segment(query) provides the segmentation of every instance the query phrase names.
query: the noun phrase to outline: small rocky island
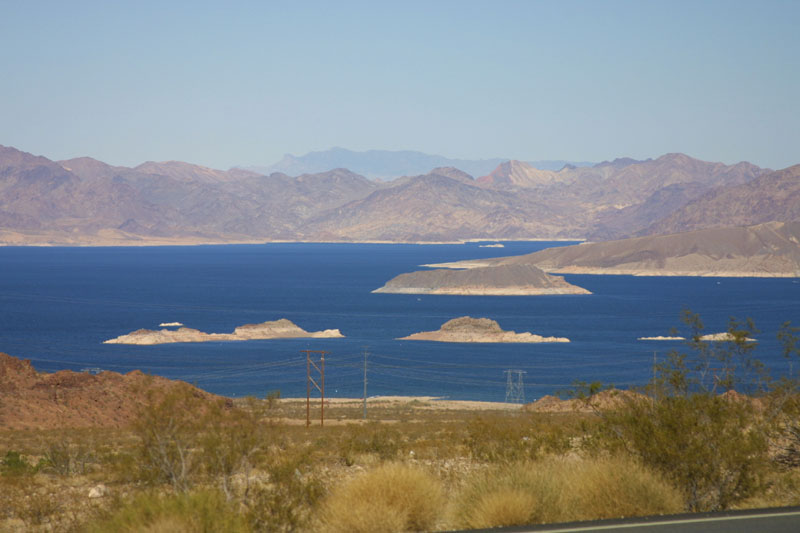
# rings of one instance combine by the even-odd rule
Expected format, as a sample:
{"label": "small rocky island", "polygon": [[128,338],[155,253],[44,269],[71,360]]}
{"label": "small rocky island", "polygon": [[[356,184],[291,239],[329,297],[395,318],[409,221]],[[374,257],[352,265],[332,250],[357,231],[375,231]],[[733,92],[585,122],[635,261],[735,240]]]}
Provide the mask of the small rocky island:
{"label": "small rocky island", "polygon": [[568,338],[560,337],[545,337],[527,332],[520,333],[502,330],[497,321],[486,318],[474,318],[466,316],[450,320],[441,326],[440,330],[416,333],[397,340],[414,340],[461,343],[539,343],[570,342]]}
{"label": "small rocky island", "polygon": [[462,295],[537,295],[592,294],[585,289],[566,282],[563,277],[550,275],[533,265],[522,264],[518,265],[505,265],[461,270],[441,269],[418,271],[399,275],[389,281],[382,287],[371,292],[379,293]]}
{"label": "small rocky island", "polygon": [[258,324],[248,324],[236,327],[233,333],[206,333],[193,328],[181,327],[176,330],[163,329],[159,330],[140,329],[103,342],[105,344],[118,344],[149,345],[173,343],[258,340],[269,339],[302,338],[339,338],[344,337],[338,329],[331,329],[313,332],[306,331],[285,318],[274,321],[269,321]]}
{"label": "small rocky island", "polygon": [[[721,332],[719,333],[707,334],[697,337],[697,340],[711,342],[736,342],[737,338],[729,332]],[[645,341],[683,341],[688,340],[682,336],[651,336],[649,337],[640,337],[636,340]],[[746,342],[757,342],[757,339],[746,337],[738,340]]]}

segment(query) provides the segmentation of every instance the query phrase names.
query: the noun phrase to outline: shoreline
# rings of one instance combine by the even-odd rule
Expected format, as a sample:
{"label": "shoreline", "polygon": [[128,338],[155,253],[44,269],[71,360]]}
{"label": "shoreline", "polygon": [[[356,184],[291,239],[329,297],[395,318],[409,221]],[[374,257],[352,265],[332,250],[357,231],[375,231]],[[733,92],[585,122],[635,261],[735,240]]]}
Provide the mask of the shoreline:
{"label": "shoreline", "polygon": [[[590,267],[578,267],[548,268],[536,265],[548,274],[565,275],[629,276],[638,277],[705,277],[734,278],[800,278],[800,272],[770,272],[748,271],[686,271],[639,269],[633,270]],[[421,267],[457,270],[467,270],[479,268],[489,268],[503,265],[497,261],[478,259],[451,262],[422,264]]]}
{"label": "shoreline", "polygon": [[474,238],[440,241],[405,241],[383,240],[317,240],[277,239],[271,240],[259,239],[226,240],[204,239],[149,239],[145,240],[113,239],[101,239],[97,242],[59,242],[55,241],[39,242],[20,242],[0,241],[0,247],[38,247],[89,248],[112,247],[150,247],[173,246],[210,246],[243,245],[296,244],[386,244],[409,245],[456,245],[486,242],[585,242],[585,239],[559,238],[516,238],[510,239],[485,237],[487,238]]}

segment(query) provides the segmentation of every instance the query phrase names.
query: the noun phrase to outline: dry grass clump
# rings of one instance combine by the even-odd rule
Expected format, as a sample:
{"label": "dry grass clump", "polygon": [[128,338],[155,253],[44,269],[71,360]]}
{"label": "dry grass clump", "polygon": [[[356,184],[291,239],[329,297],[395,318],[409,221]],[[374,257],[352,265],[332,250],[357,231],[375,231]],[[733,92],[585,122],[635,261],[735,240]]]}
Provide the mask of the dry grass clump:
{"label": "dry grass clump", "polygon": [[667,513],[681,511],[683,503],[680,493],[658,476],[632,460],[623,458],[578,459],[548,458],[540,461],[516,463],[492,469],[473,478],[460,495],[453,511],[456,527],[477,528]]}
{"label": "dry grass clump", "polygon": [[165,495],[154,492],[141,493],[106,518],[89,524],[86,529],[89,533],[113,531],[122,533],[146,531],[152,533],[217,532],[244,533],[250,531],[247,521],[225,499],[223,494],[215,490],[201,490],[193,492],[171,495]]}
{"label": "dry grass clump", "polygon": [[564,466],[565,483],[569,483],[567,495],[573,502],[574,515],[567,518],[569,520],[610,518],[672,513],[682,511],[684,506],[682,494],[658,474],[628,457],[611,457],[597,460],[586,460],[578,462],[567,462]]}
{"label": "dry grass clump", "polygon": [[398,463],[388,463],[363,474],[334,490],[323,506],[321,512],[322,529],[330,533],[371,533],[431,530],[439,518],[445,502],[441,484],[438,479],[421,469]]}

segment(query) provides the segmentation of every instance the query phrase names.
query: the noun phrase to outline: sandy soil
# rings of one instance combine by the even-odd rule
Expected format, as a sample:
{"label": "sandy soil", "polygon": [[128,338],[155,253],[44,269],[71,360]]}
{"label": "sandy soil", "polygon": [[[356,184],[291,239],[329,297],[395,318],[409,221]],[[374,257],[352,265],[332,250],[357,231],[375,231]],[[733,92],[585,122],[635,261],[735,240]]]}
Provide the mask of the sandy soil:
{"label": "sandy soil", "polygon": [[[429,396],[373,396],[367,398],[367,407],[401,407],[405,406],[425,410],[467,410],[471,411],[490,410],[508,411],[519,410],[523,407],[519,404],[499,402],[452,400]],[[326,406],[349,407],[360,407],[364,404],[362,398],[325,398]],[[305,403],[307,398],[282,398],[280,402],[292,402]],[[319,397],[312,397],[312,402],[319,403]]]}

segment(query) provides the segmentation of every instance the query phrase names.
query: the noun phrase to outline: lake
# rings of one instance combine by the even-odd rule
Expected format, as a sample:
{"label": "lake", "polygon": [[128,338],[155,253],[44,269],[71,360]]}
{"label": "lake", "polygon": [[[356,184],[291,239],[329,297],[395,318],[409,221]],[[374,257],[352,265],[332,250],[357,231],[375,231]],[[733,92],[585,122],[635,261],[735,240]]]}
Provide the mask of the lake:
{"label": "lake", "polygon": [[[625,387],[645,384],[652,373],[653,357],[662,358],[671,349],[683,349],[681,342],[637,341],[640,336],[667,335],[685,308],[701,314],[708,332],[725,331],[729,317],[752,317],[760,329],[756,353],[778,376],[788,370],[775,335],[785,320],[800,326],[800,284],[798,279],[759,279],[569,275],[567,281],[593,291],[593,295],[492,297],[373,294],[369,292],[397,274],[417,269],[419,264],[526,253],[566,243],[506,242],[504,248],[484,248],[477,243],[438,245],[286,243],[282,244],[166,247],[46,248],[0,247],[0,351],[30,360],[41,371],[94,368],[126,372],[134,369],[192,382],[209,391],[230,396],[263,395],[277,389],[284,396],[305,396],[306,386],[305,350],[326,350],[326,396],[355,397],[362,396],[364,356],[367,352],[368,395],[426,395],[503,402],[506,391],[506,370],[522,371],[527,401],[570,387],[575,380],[600,381]],[[338,328],[347,338],[272,340],[133,346],[101,344],[106,340],[140,328],[156,329],[159,323],[177,321],[206,332],[231,332],[237,325],[287,318],[306,330]],[[570,344],[452,344],[393,340],[418,331],[438,329],[446,320],[465,315],[496,319],[504,329],[571,338]]]}

